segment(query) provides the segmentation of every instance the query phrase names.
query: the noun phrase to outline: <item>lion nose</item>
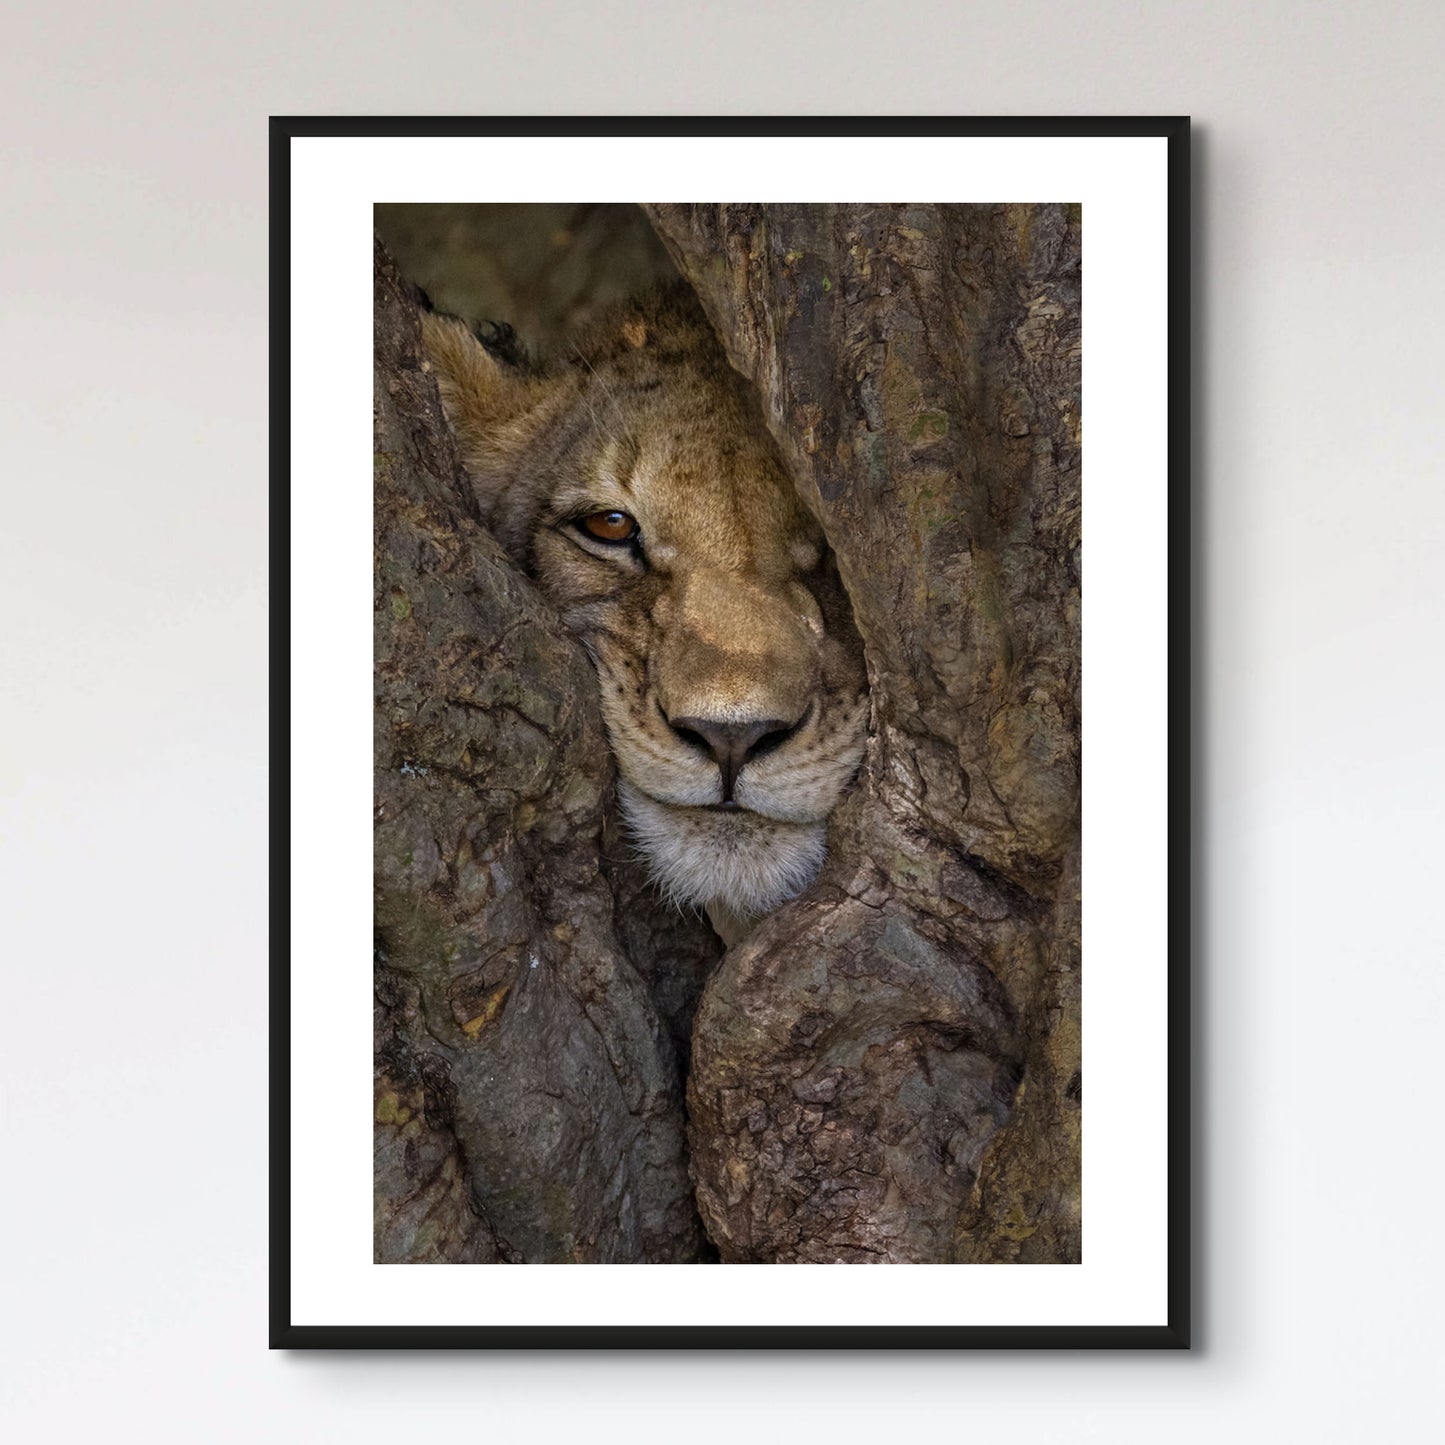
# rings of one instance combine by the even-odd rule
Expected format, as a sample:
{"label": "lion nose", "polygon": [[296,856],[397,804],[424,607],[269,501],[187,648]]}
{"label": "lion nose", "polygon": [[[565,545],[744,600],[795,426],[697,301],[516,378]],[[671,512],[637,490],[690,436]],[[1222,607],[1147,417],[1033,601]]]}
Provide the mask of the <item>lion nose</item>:
{"label": "lion nose", "polygon": [[796,725],[775,719],[746,723],[725,722],[695,717],[668,718],[669,726],[684,740],[709,752],[717,764],[722,778],[722,804],[733,804],[733,789],[738,774],[748,761],[775,748],[791,734]]}

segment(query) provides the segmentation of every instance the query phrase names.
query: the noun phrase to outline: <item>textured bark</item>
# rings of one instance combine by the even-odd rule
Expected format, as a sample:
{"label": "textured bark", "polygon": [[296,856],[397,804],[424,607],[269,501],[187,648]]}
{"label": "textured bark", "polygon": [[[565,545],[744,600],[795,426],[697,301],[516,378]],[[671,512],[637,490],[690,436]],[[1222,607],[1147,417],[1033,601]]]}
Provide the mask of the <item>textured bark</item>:
{"label": "textured bark", "polygon": [[757,385],[771,426],[836,553],[868,654],[874,725],[858,788],[833,820],[829,862],[819,883],[728,954],[708,984],[695,1025],[689,1099],[698,1203],[724,1261],[865,1260],[1070,1262],[1080,1258],[1079,731],[1079,213],[1071,206],[702,206],[647,208],[680,269],[695,287],[737,367]]}
{"label": "textured bark", "polygon": [[[384,262],[377,283],[377,1258],[385,1260],[684,1260],[708,1257],[683,1166],[681,1092],[687,1062],[696,1203],[724,1261],[1066,1262],[1081,1258],[1079,928],[1079,216],[1070,207],[664,207],[649,213],[743,373],[753,379],[803,495],[827,528],[867,649],[874,712],[860,783],[831,823],[829,863],[817,884],[724,958],[699,922],[662,910],[605,813],[611,777],[590,668],[545,604],[476,525],[430,378],[420,365],[413,309]],[[586,301],[562,266],[525,281],[482,277],[501,299],[525,295],[559,327]],[[526,224],[576,241],[592,267],[628,230],[620,210],[559,231],[539,207]],[[403,220],[456,238],[456,217]]]}
{"label": "textured bark", "polygon": [[456,1089],[445,1061],[436,1054],[411,1048],[410,1040],[424,1034],[418,988],[401,975],[378,968],[375,1011],[376,1063],[374,1094],[374,1170],[375,1176],[374,1257],[377,1262],[497,1263],[502,1259],[501,1246],[480,1205],[473,1199],[455,1131]]}
{"label": "textured bark", "polygon": [[[514,569],[471,514],[462,471],[421,353],[416,307],[378,244],[376,272],[375,442],[377,1077],[376,1258],[383,1261],[691,1261],[704,1247],[686,1170],[680,1072],[673,1044],[640,968],[669,982],[664,995],[674,1034],[685,1037],[696,987],[717,945],[654,902],[625,861],[604,854],[603,831],[611,768],[590,665],[541,597]],[[627,899],[626,950],[618,937],[613,894]]]}

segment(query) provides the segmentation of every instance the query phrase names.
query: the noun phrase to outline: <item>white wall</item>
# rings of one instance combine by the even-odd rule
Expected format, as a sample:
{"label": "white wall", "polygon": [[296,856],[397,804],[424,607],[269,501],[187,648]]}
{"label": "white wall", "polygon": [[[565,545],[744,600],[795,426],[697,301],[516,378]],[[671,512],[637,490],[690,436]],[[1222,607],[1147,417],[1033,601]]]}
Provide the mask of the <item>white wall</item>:
{"label": "white wall", "polygon": [[[7,605],[0,643],[0,841],[5,881],[0,1426],[15,1441],[506,1438],[886,1438],[919,1433],[1028,1442],[1436,1439],[1441,909],[1435,899],[1441,811],[1441,354],[1445,8],[1429,3],[850,3],[832,0],[707,5],[611,4],[264,0],[248,5],[22,3],[8,10],[2,49],[0,573]],[[1201,129],[1201,436],[1207,595],[1201,1209],[1201,1347],[1190,1357],[696,1358],[285,1357],[264,1351],[264,793],[266,113],[540,112],[1193,113]],[[170,1170],[175,1181],[159,1199],[139,1185]]]}

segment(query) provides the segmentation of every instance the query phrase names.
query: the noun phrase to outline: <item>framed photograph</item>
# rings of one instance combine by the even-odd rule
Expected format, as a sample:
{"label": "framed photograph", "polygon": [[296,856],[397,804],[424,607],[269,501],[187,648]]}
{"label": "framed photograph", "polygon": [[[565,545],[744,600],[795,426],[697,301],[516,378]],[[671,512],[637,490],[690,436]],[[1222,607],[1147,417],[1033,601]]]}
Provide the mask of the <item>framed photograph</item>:
{"label": "framed photograph", "polygon": [[275,803],[271,1344],[275,1347],[1189,1347],[1189,127],[1186,118],[272,119],[273,426]]}

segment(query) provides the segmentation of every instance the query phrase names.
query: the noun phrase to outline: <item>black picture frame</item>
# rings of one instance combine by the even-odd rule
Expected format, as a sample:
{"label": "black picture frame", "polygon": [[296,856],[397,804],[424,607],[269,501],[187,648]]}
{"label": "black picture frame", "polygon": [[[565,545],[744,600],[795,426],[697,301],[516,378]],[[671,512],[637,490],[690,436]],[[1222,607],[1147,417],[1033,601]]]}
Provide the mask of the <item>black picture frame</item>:
{"label": "black picture frame", "polygon": [[[643,1349],[648,1350],[1189,1349],[1191,1326],[1191,456],[1191,131],[1188,117],[951,117],[947,118],[341,117],[277,116],[270,119],[270,496],[275,519],[271,541],[271,803],[272,815],[270,1004],[270,1347],[278,1349]],[[289,529],[291,392],[291,142],[301,137],[510,137],[583,135],[623,138],[686,137],[1150,137],[1167,139],[1167,294],[1169,747],[1167,1090],[1167,1323],[1153,1325],[786,1327],[764,1326],[447,1326],[299,1325],[292,1323],[290,895],[291,534]]]}

